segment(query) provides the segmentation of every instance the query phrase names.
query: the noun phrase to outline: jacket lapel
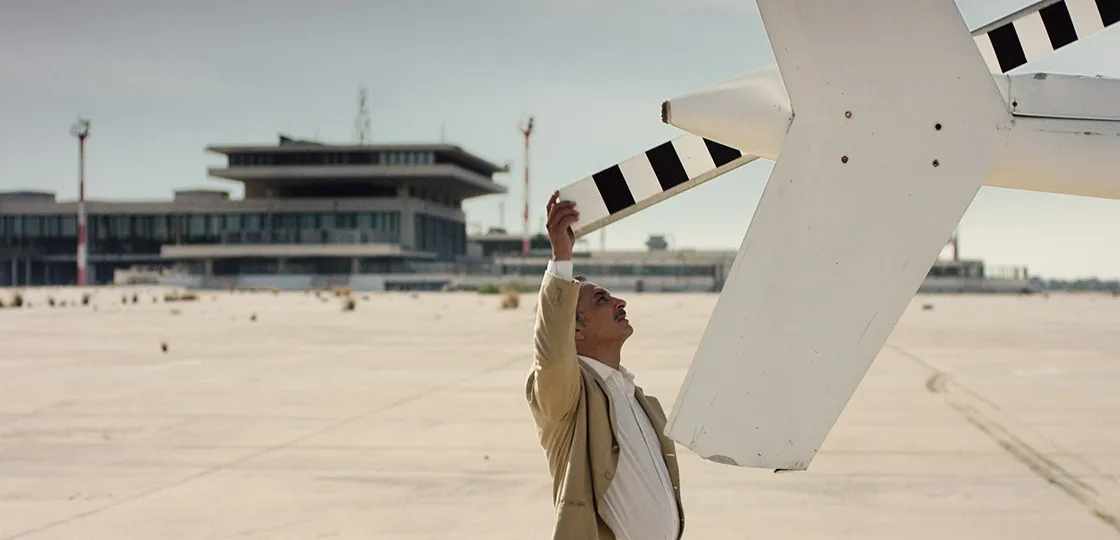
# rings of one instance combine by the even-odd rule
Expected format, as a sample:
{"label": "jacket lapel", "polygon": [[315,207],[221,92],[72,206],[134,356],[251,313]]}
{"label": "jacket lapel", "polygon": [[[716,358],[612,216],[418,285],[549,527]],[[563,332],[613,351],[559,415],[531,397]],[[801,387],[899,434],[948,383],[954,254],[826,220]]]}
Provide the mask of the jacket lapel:
{"label": "jacket lapel", "polygon": [[654,397],[645,395],[643,391],[640,387],[636,387],[635,392],[636,398],[645,411],[651,422],[659,434],[662,432],[667,422],[663,409],[658,399]]}
{"label": "jacket lapel", "polygon": [[645,411],[658,435],[662,452],[671,481],[677,496],[678,507],[681,505],[679,488],[680,488],[679,468],[677,464],[675,443],[663,433],[667,422],[662,406],[657,398],[645,395],[642,389],[638,386],[635,390],[636,399]]}
{"label": "jacket lapel", "polygon": [[675,450],[674,443],[663,434],[667,421],[664,411],[658,399],[654,397],[645,395],[643,390],[639,387],[635,388],[635,397],[643,409],[646,413],[659,437],[663,453],[669,454],[673,454]]}
{"label": "jacket lapel", "polygon": [[591,377],[606,400],[608,416],[610,420],[610,424],[612,428],[612,434],[617,432],[616,414],[613,405],[613,397],[606,383],[594,368],[586,364],[584,360],[580,359],[579,361],[584,372]]}
{"label": "jacket lapel", "polygon": [[[680,484],[679,469],[676,458],[676,444],[663,433],[667,423],[667,419],[660,401],[656,397],[646,396],[641,387],[635,386],[635,397],[646,414],[658,435],[662,455],[666,465],[675,494],[678,509],[681,514],[681,532],[683,536],[684,510],[680,495]],[[616,416],[612,399],[612,394],[606,383],[594,368],[580,360],[582,371],[598,386],[598,390],[602,393],[608,413],[612,436],[617,432]],[[601,495],[605,495],[605,488],[602,493],[597,496],[597,507],[601,509],[602,505]],[[617,440],[613,440],[611,444],[617,444]]]}

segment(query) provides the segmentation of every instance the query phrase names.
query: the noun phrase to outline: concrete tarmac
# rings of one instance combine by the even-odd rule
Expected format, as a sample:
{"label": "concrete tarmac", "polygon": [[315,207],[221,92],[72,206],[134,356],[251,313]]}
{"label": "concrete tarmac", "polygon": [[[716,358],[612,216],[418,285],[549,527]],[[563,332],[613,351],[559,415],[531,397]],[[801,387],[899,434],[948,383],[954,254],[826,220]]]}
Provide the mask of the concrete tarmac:
{"label": "concrete tarmac", "polygon": [[[356,294],[357,308],[347,312],[332,294],[201,292],[197,301],[166,303],[160,288],[98,288],[90,306],[71,305],[82,296],[77,289],[27,290],[31,307],[0,309],[0,540],[95,539],[521,539],[550,537],[553,515],[547,470],[522,393],[530,359],[534,294],[523,295],[520,309],[500,311],[497,297],[470,293]],[[1112,539],[1120,533],[1120,297],[1054,294],[1048,297],[924,296],[916,297],[807,472],[779,474],[706,462],[679,446],[688,539]],[[670,407],[717,296],[639,294],[627,297],[636,333],[624,351],[624,361],[644,388]],[[9,304],[12,290],[0,290],[0,299]]]}

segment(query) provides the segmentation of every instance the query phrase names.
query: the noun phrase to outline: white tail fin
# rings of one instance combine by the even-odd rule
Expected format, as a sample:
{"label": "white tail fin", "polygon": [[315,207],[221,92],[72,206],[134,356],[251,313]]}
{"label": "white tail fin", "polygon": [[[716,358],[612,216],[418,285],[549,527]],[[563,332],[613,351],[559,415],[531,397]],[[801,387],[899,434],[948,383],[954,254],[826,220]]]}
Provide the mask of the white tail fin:
{"label": "white tail fin", "polygon": [[953,0],[757,0],[795,114],[791,127],[676,401],[667,428],[670,437],[708,459],[743,466],[789,470],[807,468],[994,164],[1000,135],[1012,121],[992,76],[977,52]]}

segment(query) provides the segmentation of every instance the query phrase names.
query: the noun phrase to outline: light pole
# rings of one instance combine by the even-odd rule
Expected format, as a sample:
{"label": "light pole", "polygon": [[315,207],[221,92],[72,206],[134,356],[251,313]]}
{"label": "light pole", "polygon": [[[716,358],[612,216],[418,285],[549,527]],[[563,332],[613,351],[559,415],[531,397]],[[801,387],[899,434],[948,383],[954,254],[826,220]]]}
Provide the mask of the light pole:
{"label": "light pole", "polygon": [[79,139],[79,196],[77,222],[77,255],[78,287],[86,287],[87,247],[85,199],[85,180],[84,151],[85,139],[89,136],[90,120],[79,117],[77,121],[71,128],[71,133]]}

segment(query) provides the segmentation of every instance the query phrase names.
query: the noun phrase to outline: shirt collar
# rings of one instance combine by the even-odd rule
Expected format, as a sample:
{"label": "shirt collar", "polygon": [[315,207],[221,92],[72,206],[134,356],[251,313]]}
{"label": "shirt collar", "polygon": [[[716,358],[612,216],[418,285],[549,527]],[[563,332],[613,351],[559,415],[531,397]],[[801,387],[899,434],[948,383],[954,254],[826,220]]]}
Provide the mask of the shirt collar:
{"label": "shirt collar", "polygon": [[589,357],[579,355],[577,356],[593,369],[604,379],[608,379],[614,376],[621,375],[625,380],[633,382],[634,378],[634,374],[622,366],[617,370],[601,362]]}

